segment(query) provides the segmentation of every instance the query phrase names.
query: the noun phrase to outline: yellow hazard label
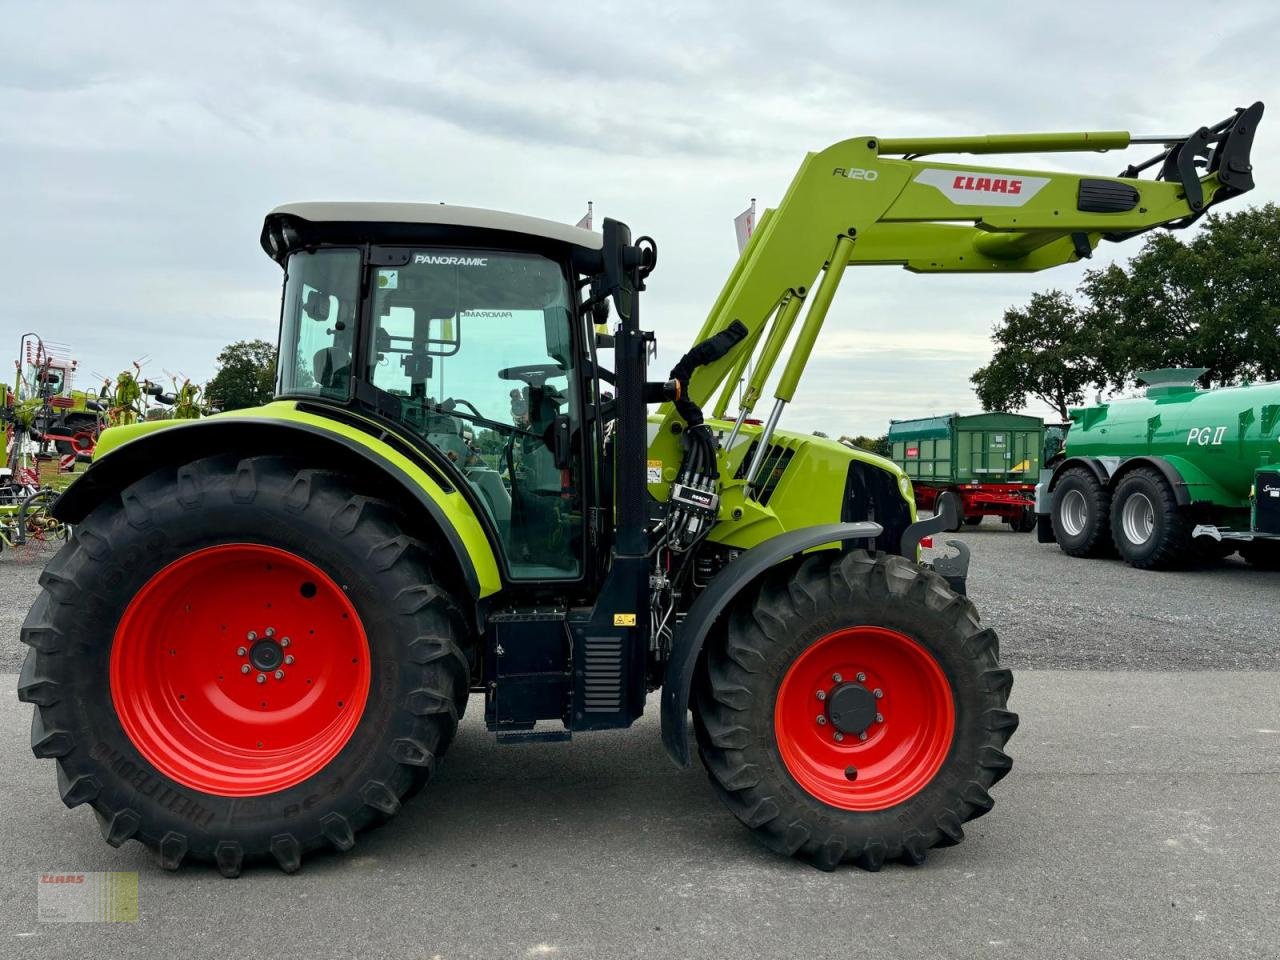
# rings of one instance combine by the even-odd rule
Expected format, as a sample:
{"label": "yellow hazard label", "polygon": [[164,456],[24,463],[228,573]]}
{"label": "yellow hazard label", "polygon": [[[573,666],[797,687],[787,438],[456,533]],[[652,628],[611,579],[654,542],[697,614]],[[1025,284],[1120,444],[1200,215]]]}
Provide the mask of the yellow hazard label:
{"label": "yellow hazard label", "polygon": [[651,459],[647,461],[647,484],[654,484],[661,483],[663,478],[663,461]]}
{"label": "yellow hazard label", "polygon": [[637,615],[634,613],[614,613],[613,623],[615,627],[633,627],[637,625]]}

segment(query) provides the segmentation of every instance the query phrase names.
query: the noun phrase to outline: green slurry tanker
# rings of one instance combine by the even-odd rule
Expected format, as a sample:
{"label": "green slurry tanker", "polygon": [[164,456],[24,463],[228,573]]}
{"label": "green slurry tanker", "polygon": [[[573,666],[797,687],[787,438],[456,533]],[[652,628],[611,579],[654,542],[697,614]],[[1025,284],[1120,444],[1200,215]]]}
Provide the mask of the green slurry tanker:
{"label": "green slurry tanker", "polygon": [[1036,493],[1039,541],[1056,542],[1069,556],[1088,557],[1117,553],[1131,565],[1149,570],[1176,567],[1196,558],[1223,557],[1236,550],[1253,566],[1280,569],[1280,382],[1207,390],[1195,386],[1204,369],[1171,369],[1139,374],[1138,382],[1147,386],[1146,396],[1071,410],[1072,422],[1061,461],[1043,472]]}

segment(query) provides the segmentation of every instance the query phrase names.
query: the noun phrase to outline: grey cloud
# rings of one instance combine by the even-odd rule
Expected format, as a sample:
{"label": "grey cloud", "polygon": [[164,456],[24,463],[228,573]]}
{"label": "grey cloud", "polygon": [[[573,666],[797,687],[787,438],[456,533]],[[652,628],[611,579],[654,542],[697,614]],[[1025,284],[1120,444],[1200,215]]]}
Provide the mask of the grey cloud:
{"label": "grey cloud", "polygon": [[[262,213],[284,199],[445,199],[576,221],[587,201],[657,237],[663,252],[643,312],[659,334],[662,371],[689,343],[734,261],[731,219],[754,194],[762,207],[778,202],[804,152],[859,133],[933,134],[1131,126],[1163,133],[1214,120],[1238,103],[1274,94],[1270,44],[1277,21],[1268,4],[1236,3],[1230,25],[1204,21],[1202,4],[1165,4],[1160,17],[1114,4],[1075,4],[1044,11],[998,4],[913,3],[910,14],[835,1],[778,7],[761,2],[561,5],[490,3],[371,6],[352,2],[207,5],[43,2],[7,6],[0,44],[0,262],[12,323],[73,344],[87,368],[112,373],[144,351],[161,366],[207,377],[219,345],[244,336],[274,336],[278,271],[256,247]],[[923,350],[905,336],[901,349],[841,350],[838,367],[819,356],[786,423],[818,427],[826,415],[867,433],[888,417],[972,406],[967,374],[984,356]],[[879,269],[851,270],[826,326],[842,345],[868,330],[986,334],[1005,307],[1048,285],[1072,289],[1084,265],[1028,277],[932,278]],[[1256,202],[1280,196],[1279,126],[1270,123],[1258,136]],[[1120,169],[1121,157],[1070,159],[1104,173]],[[1132,243],[1102,252],[1095,264],[1136,251]]]}

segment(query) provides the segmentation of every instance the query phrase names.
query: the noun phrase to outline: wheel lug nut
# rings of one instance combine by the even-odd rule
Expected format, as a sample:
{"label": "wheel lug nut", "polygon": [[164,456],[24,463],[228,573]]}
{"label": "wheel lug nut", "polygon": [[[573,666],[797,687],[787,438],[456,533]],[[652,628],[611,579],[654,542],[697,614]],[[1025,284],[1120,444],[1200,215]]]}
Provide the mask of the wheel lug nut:
{"label": "wheel lug nut", "polygon": [[276,680],[282,680],[285,676],[284,670],[276,670],[273,675]]}
{"label": "wheel lug nut", "polygon": [[237,656],[245,656],[248,650],[243,646],[239,646],[236,651]]}
{"label": "wheel lug nut", "polygon": [[284,659],[284,663],[287,665],[291,665],[295,662],[295,658],[291,655],[287,655]]}
{"label": "wheel lug nut", "polygon": [[267,679],[265,674],[259,673],[256,678],[256,682],[260,684],[265,683],[266,679]]}
{"label": "wheel lug nut", "polygon": [[832,678],[833,682],[837,683],[837,684],[842,682],[842,676],[838,673],[833,673]]}
{"label": "wheel lug nut", "polygon": [[860,741],[865,741],[869,738],[865,731],[859,734]]}
{"label": "wheel lug nut", "polygon": [[265,636],[268,638],[274,637],[275,631],[273,627],[268,627],[265,631]]}
{"label": "wheel lug nut", "polygon": [[247,674],[250,672],[251,668],[249,664],[244,664],[241,668],[242,674]]}
{"label": "wheel lug nut", "polygon": [[864,682],[866,679],[866,674],[863,672],[857,672],[856,678],[858,682]]}
{"label": "wheel lug nut", "polygon": [[837,742],[842,742],[844,739],[844,735],[841,731],[836,731],[834,735],[834,740]]}
{"label": "wheel lug nut", "polygon": [[873,695],[877,698],[882,698],[884,692],[879,688],[875,688],[873,691]]}
{"label": "wheel lug nut", "polygon": [[825,715],[819,714],[816,718],[816,722],[820,725],[825,725],[827,721]]}
{"label": "wheel lug nut", "polygon": [[249,642],[253,642],[257,640],[258,636],[256,631],[249,630],[246,637]]}
{"label": "wheel lug nut", "polygon": [[816,692],[816,696],[819,701],[824,701],[827,695],[824,690],[819,690]]}
{"label": "wheel lug nut", "polygon": [[883,723],[884,721],[883,714],[877,713],[875,717],[875,723]]}
{"label": "wheel lug nut", "polygon": [[285,637],[281,639],[280,644],[283,647],[289,647],[291,642],[289,637]]}

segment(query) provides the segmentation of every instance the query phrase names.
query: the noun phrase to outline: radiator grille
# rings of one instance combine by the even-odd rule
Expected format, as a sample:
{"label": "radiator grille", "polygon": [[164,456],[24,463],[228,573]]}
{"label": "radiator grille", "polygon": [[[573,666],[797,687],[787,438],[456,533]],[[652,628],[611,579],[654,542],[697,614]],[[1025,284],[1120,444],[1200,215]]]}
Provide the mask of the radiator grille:
{"label": "radiator grille", "polygon": [[[766,449],[766,453],[756,479],[757,501],[762,505],[766,505],[795,453],[793,449],[777,444],[770,444]],[[743,479],[747,468],[753,460],[758,443],[753,441],[735,475],[735,479]]]}

